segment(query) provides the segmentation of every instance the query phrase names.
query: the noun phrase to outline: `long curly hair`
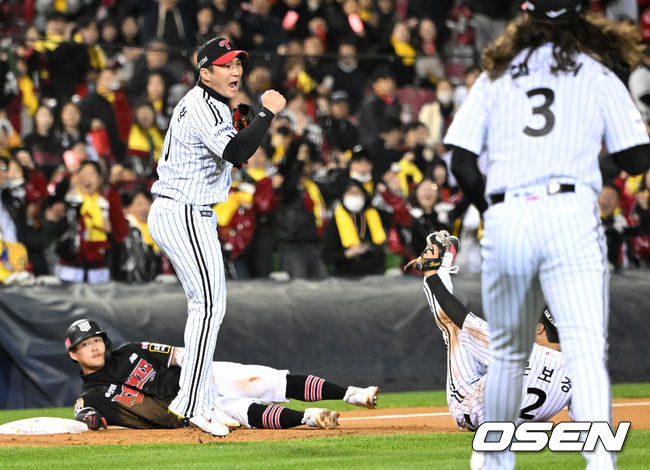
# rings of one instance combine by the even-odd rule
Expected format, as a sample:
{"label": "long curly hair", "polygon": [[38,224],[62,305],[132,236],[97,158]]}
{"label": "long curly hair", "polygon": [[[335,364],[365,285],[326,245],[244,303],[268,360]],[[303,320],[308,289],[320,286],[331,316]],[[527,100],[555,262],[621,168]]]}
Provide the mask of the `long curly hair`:
{"label": "long curly hair", "polygon": [[577,65],[575,60],[578,53],[583,52],[602,63],[610,69],[619,68],[628,69],[636,65],[642,59],[644,47],[641,43],[641,36],[633,24],[609,22],[603,15],[589,12],[583,15],[578,15],[567,22],[554,23],[536,19],[525,13],[520,14],[508,24],[503,34],[486,47],[482,55],[482,67],[493,81],[507,71],[516,54],[527,48],[531,48],[523,61],[526,62],[535,49],[546,43],[552,43],[555,63],[551,68],[552,73],[575,71]]}

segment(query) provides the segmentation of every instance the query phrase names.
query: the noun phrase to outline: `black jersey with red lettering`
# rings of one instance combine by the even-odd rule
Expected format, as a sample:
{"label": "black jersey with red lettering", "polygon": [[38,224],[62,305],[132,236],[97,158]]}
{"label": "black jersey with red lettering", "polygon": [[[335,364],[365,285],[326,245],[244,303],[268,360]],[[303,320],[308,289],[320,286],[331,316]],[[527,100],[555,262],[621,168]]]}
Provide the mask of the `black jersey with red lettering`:
{"label": "black jersey with red lettering", "polygon": [[168,406],[179,390],[180,367],[171,365],[175,347],[154,343],[135,343],[128,343],[113,351],[102,369],[82,376],[83,383],[81,393],[75,405],[75,419],[80,420],[88,413],[94,410],[104,416],[109,424],[134,428],[179,428],[184,424],[168,412]]}

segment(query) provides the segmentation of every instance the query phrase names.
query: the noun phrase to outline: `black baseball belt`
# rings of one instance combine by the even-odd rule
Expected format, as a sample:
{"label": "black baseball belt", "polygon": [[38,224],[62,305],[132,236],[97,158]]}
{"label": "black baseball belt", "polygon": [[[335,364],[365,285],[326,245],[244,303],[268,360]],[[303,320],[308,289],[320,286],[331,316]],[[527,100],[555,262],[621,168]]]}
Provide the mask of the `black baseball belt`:
{"label": "black baseball belt", "polygon": [[[575,192],[575,184],[567,184],[554,182],[547,185],[547,194],[550,195],[562,193],[566,193]],[[500,193],[495,193],[488,195],[488,197],[492,205],[500,203],[504,201],[506,193],[502,192]],[[526,192],[523,188],[521,192]]]}

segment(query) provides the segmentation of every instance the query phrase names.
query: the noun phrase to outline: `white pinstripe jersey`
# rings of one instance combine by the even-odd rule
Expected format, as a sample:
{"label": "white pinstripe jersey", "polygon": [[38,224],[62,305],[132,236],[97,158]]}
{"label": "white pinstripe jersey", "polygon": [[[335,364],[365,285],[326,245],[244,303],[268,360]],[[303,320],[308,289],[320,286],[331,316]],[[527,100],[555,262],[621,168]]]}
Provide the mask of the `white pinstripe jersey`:
{"label": "white pinstripe jersey", "polygon": [[[446,344],[448,357],[447,393],[449,406],[452,416],[461,428],[474,429],[485,420],[484,386],[490,359],[489,349],[490,335],[487,322],[468,312],[461,330],[447,322],[448,328],[439,326]],[[535,343],[529,357],[523,377],[521,410],[517,425],[524,421],[548,421],[570,403],[572,396],[572,383],[567,374],[566,362],[561,352]],[[430,307],[434,313],[441,307],[424,281],[424,290]],[[440,269],[439,274],[448,290],[453,293],[453,286],[449,275],[445,269]]]}
{"label": "white pinstripe jersey", "polygon": [[649,141],[641,116],[623,83],[606,67],[585,54],[577,54],[575,71],[552,74],[550,68],[554,63],[551,44],[545,44],[533,52],[525,65],[523,60],[530,50],[524,49],[511,63],[510,70],[495,80],[490,80],[485,71],[472,87],[467,98],[457,113],[444,139],[445,144],[461,147],[478,155],[487,147],[488,159],[486,193],[490,194],[554,181],[587,185],[600,192],[602,181],[597,159],[603,140],[611,154]]}
{"label": "white pinstripe jersey", "polygon": [[[526,421],[548,421],[570,403],[572,396],[572,382],[568,376],[566,363],[561,352],[535,343],[528,360],[524,374],[522,390],[522,400],[520,416],[516,424]],[[489,332],[485,321],[470,314],[463,325],[461,336],[462,348],[482,366],[489,366]],[[475,420],[474,425],[480,424],[484,419],[484,389],[485,375],[476,383],[477,393],[468,393],[463,403],[456,406],[459,412],[454,413],[456,421],[464,419],[466,413]],[[473,382],[476,367],[466,370]],[[457,377],[456,381],[462,383],[464,379]],[[465,368],[456,366],[459,370]]]}
{"label": "white pinstripe jersey", "polygon": [[237,134],[233,124],[230,110],[223,97],[201,85],[197,85],[183,97],[174,110],[165,139],[157,169],[159,180],[152,186],[152,193],[169,197],[179,202],[194,205],[213,205],[218,202],[226,201],[231,181],[232,164],[222,159],[223,152],[227,144]]}
{"label": "white pinstripe jersey", "polygon": [[524,373],[520,417],[516,424],[525,421],[548,421],[566,406],[570,404],[572,383],[567,374],[566,363],[561,352],[535,343],[531,352],[527,366]]}

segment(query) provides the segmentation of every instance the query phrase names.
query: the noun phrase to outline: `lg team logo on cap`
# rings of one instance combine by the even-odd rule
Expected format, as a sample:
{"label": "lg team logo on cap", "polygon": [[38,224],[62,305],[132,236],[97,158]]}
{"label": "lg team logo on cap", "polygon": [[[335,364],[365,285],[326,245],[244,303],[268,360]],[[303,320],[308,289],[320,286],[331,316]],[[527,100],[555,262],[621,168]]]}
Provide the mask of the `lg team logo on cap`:
{"label": "lg team logo on cap", "polygon": [[78,324],[79,331],[80,330],[86,332],[90,330],[91,328],[90,323],[89,325],[88,321],[83,321]]}
{"label": "lg team logo on cap", "polygon": [[231,50],[231,45],[230,45],[228,40],[225,39],[219,42],[219,46],[224,47],[228,50]]}

